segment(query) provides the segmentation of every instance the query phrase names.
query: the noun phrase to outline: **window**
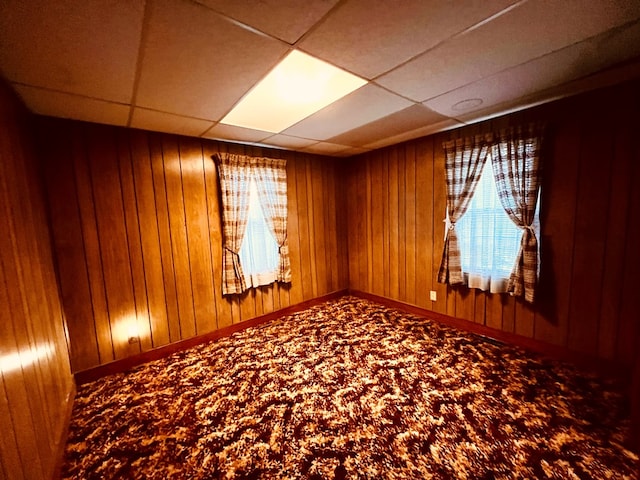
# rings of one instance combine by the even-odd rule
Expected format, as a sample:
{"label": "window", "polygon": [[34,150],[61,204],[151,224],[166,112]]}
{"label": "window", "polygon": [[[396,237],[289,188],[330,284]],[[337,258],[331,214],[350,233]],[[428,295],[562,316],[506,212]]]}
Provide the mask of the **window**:
{"label": "window", "polygon": [[287,187],[286,160],[247,156],[221,152],[217,155],[221,194],[221,206],[223,234],[223,248],[222,291],[223,295],[241,294],[248,288],[269,284],[274,282],[291,283],[291,268],[288,251],[287,230]]}
{"label": "window", "polygon": [[445,178],[447,190],[446,226],[442,258],[437,281],[451,285],[466,285],[495,292],[507,292],[515,296],[523,297],[526,302],[533,303],[539,274],[539,206],[541,173],[540,156],[544,124],[532,123],[526,126],[507,127],[496,134],[491,133],[443,142],[445,157]]}
{"label": "window", "polygon": [[249,191],[249,210],[246,230],[239,253],[241,263],[247,287],[255,287],[275,282],[277,278],[279,255],[278,245],[266,222],[264,213],[260,203],[255,179],[251,177]]}
{"label": "window", "polygon": [[[514,267],[522,237],[522,231],[507,215],[499,199],[489,154],[478,184],[466,212],[456,224],[460,248],[461,266],[467,285],[471,288],[477,288],[493,292],[507,292],[507,282]],[[533,225],[537,237],[539,237],[539,219],[537,208]]]}

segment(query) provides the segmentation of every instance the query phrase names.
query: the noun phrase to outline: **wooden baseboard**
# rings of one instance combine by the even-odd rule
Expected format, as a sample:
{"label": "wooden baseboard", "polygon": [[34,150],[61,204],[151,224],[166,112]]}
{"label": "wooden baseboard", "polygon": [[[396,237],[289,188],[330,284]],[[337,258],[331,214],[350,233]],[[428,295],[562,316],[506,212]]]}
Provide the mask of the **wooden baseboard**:
{"label": "wooden baseboard", "polygon": [[440,323],[454,327],[492,340],[522,348],[526,350],[540,354],[549,358],[570,363],[581,369],[611,378],[620,378],[626,381],[630,380],[630,372],[617,363],[567,349],[567,348],[543,342],[527,337],[491,328],[486,326],[433,311],[410,304],[362,291],[349,289],[348,294],[365,299],[396,309],[434,320]]}
{"label": "wooden baseboard", "polygon": [[163,346],[129,357],[121,359],[74,373],[76,384],[81,385],[111,374],[123,372],[135,366],[166,357],[174,353],[222,338],[250,327],[256,326],[287,315],[301,311],[323,302],[346,295],[347,289],[337,291],[309,300],[242,322],[201,335],[182,340]]}
{"label": "wooden baseboard", "polygon": [[65,400],[63,421],[55,447],[55,461],[50,479],[54,480],[60,480],[62,469],[66,444],[76,393],[76,383],[72,380],[70,389]]}

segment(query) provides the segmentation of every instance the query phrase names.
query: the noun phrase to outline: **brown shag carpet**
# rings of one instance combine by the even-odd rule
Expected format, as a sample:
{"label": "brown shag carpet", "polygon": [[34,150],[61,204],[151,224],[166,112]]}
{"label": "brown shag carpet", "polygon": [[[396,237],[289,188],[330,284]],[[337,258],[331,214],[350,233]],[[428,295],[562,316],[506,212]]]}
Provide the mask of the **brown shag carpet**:
{"label": "brown shag carpet", "polygon": [[80,387],[76,398],[62,477],[78,479],[206,479],[223,478],[314,479],[350,478],[357,479],[609,479],[635,478],[638,456],[622,447],[628,425],[623,398],[614,384],[582,374],[567,366],[528,355],[515,348],[495,345],[436,323],[352,297],[345,297],[137,368],[125,374],[114,375]]}

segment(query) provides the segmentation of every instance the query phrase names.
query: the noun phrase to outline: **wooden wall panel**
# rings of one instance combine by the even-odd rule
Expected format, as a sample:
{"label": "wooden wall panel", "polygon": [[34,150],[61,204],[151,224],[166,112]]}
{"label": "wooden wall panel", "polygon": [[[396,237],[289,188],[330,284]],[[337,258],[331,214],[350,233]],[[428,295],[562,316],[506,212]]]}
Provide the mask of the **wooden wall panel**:
{"label": "wooden wall panel", "polygon": [[[42,151],[48,153],[44,167],[51,211],[53,236],[71,341],[71,360],[73,372],[83,370],[173,342],[202,334],[348,287],[347,264],[346,235],[338,231],[339,222],[346,224],[346,217],[340,218],[336,184],[345,180],[338,178],[338,160],[323,157],[41,117],[37,129]],[[221,151],[288,159],[289,241],[293,272],[292,285],[274,285],[251,290],[240,296],[225,297],[221,294],[222,242],[217,172],[212,156]]]}
{"label": "wooden wall panel", "polygon": [[[423,138],[364,154],[352,160],[348,181],[351,192],[347,205],[350,222],[347,242],[352,275],[349,287],[404,302],[522,336],[561,346],[571,350],[630,366],[639,347],[636,296],[633,278],[639,264],[637,243],[638,233],[639,149],[635,138],[640,128],[637,112],[640,105],[640,85],[636,82],[549,104],[454,131]],[[513,297],[442,285],[436,281],[443,247],[445,206],[444,155],[441,143],[447,139],[489,131],[537,120],[545,121],[547,125],[541,211],[542,233],[542,270],[537,302],[533,306]],[[437,302],[429,301],[429,290],[436,290]],[[363,194],[371,187],[372,195]]]}
{"label": "wooden wall panel", "polygon": [[69,366],[63,311],[55,271],[41,181],[26,111],[4,84],[0,84],[0,232],[0,376],[0,423],[2,430],[0,437],[0,478],[21,479],[51,479],[57,462],[66,419],[72,401],[73,381]]}

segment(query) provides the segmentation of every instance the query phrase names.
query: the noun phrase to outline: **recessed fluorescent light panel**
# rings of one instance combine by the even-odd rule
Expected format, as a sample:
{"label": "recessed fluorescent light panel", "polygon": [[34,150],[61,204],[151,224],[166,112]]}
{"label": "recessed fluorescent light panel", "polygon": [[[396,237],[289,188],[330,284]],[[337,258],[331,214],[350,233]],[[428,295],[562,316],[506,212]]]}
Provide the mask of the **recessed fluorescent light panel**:
{"label": "recessed fluorescent light panel", "polygon": [[279,133],[294,124],[361,87],[368,82],[363,79],[295,49],[289,54],[261,81],[222,119],[220,123],[275,133]]}

